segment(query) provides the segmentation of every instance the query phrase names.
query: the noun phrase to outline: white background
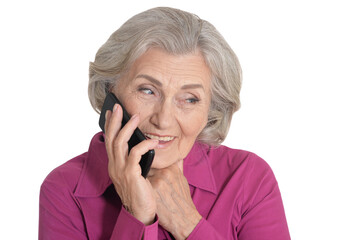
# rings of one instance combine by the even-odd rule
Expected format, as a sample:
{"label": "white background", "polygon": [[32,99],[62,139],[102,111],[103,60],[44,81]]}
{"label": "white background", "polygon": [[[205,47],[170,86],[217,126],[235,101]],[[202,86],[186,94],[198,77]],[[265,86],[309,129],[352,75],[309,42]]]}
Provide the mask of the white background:
{"label": "white background", "polygon": [[244,80],[241,94],[242,108],[235,114],[226,145],[255,152],[270,164],[279,182],[292,239],[360,239],[360,179],[359,175],[360,147],[360,93],[360,8],[355,0],[327,1],[313,0],[291,1],[287,0],[260,1],[256,0],[236,1],[131,1],[38,1],[15,1],[0,2],[0,59],[1,149],[0,174],[1,194],[0,215],[0,239],[36,239],[38,227],[38,198],[40,185],[48,173],[57,166],[87,150],[91,137],[99,131],[97,114],[92,110],[87,97],[88,63],[93,60],[97,50],[122,23],[135,14],[155,6],[171,6],[192,12],[214,24],[237,53],[243,68]]}

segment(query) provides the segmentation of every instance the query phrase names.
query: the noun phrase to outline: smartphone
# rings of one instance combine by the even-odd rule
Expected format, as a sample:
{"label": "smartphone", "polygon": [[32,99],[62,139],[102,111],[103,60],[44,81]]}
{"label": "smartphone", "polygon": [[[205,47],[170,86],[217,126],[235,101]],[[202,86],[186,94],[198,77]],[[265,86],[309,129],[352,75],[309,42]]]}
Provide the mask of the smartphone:
{"label": "smartphone", "polygon": [[[103,132],[105,133],[105,115],[107,110],[108,110],[112,111],[115,104],[116,103],[117,103],[121,106],[123,111],[123,115],[121,127],[125,126],[126,123],[130,120],[130,116],[123,106],[114,94],[110,92],[111,93],[108,93],[105,99],[101,112],[99,121],[99,125]],[[153,150],[149,150],[148,152],[141,156],[140,164],[142,172],[142,175],[145,179],[149,171],[155,155],[155,151]],[[146,140],[146,138],[139,128],[136,128],[133,134],[128,142],[128,149],[129,153],[130,151],[133,147],[139,143],[144,140]]]}

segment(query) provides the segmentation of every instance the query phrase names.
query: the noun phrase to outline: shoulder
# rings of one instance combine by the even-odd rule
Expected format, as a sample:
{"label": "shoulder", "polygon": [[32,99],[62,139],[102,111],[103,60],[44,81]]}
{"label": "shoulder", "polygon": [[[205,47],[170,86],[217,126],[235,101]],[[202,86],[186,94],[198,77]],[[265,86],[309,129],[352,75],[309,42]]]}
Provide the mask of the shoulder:
{"label": "shoulder", "polygon": [[246,172],[264,172],[271,171],[271,169],[267,162],[256,154],[252,152],[244,150],[230,148],[221,144],[220,146],[216,147],[212,147],[208,152],[209,159],[213,167],[219,167],[221,166],[229,171],[233,171],[246,170]]}
{"label": "shoulder", "polygon": [[83,166],[87,158],[88,153],[86,152],[68,161],[51,171],[47,176],[43,182],[41,186],[41,191],[48,190],[55,188],[59,190],[63,189],[72,192],[75,190],[83,168]]}
{"label": "shoulder", "polygon": [[219,147],[210,149],[208,153],[209,158],[215,180],[220,186],[217,187],[222,188],[231,186],[235,190],[242,193],[245,198],[253,198],[259,194],[263,196],[270,192],[277,187],[277,182],[274,174],[268,163],[263,159],[254,153],[243,150],[234,149],[224,146],[219,146]]}
{"label": "shoulder", "polygon": [[221,163],[227,166],[223,171],[228,171],[228,177],[233,179],[242,187],[241,189],[244,199],[242,199],[250,205],[253,205],[261,201],[268,195],[273,192],[278,192],[278,184],[274,174],[270,166],[265,160],[254,153],[248,151],[233,149],[224,146],[220,146],[218,149],[214,149],[218,155],[218,161],[221,162],[225,161],[227,163]]}
{"label": "shoulder", "polygon": [[84,164],[87,158],[87,153],[84,153],[68,161],[50,172],[43,182],[40,189],[39,204],[39,239],[54,237],[57,239],[64,239],[65,236],[71,237],[71,239],[84,239],[85,229],[82,211],[78,201],[74,195],[75,190],[77,187]]}

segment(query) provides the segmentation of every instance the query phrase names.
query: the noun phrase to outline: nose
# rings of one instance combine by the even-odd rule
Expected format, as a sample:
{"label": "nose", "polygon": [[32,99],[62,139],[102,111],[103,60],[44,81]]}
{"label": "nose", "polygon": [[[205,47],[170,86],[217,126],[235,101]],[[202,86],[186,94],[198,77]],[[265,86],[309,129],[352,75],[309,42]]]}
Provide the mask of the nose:
{"label": "nose", "polygon": [[159,129],[166,129],[170,128],[173,124],[175,120],[174,113],[174,103],[173,105],[171,99],[167,99],[160,102],[154,106],[152,116],[151,114],[150,122]]}

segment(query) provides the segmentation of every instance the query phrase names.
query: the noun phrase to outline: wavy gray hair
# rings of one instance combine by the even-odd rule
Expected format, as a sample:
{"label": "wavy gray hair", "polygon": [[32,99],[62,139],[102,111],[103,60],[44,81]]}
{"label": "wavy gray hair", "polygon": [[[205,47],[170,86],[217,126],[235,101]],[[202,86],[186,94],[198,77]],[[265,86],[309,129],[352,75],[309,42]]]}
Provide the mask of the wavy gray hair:
{"label": "wavy gray hair", "polygon": [[193,14],[173,8],[159,7],[138,14],[131,18],[112,34],[105,44],[101,46],[96,55],[95,61],[90,63],[88,93],[91,104],[96,112],[100,113],[106,94],[129,69],[136,59],[152,47],[162,48],[169,53],[178,55],[192,53],[197,50],[201,52],[211,72],[211,101],[207,124],[196,140],[212,146],[219,145],[225,138],[229,129],[233,113],[240,108],[240,101],[239,96],[242,79],[242,74],[240,64],[236,55],[222,36],[213,25]]}

